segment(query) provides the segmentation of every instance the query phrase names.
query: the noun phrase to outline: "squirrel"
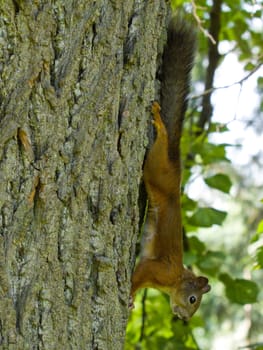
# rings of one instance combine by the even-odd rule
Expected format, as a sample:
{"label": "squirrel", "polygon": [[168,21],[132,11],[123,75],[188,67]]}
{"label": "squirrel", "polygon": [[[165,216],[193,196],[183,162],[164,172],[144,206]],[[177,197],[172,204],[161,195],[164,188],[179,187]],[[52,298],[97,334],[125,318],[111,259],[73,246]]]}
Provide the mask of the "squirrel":
{"label": "squirrel", "polygon": [[161,87],[161,106],[155,101],[152,106],[153,122],[156,132],[156,138],[146,157],[143,173],[143,177],[148,198],[148,208],[141,257],[132,277],[131,297],[129,307],[133,308],[133,300],[137,290],[143,288],[155,288],[170,295],[170,303],[172,311],[180,319],[188,321],[198,308],[203,294],[208,292],[211,288],[206,277],[201,276],[197,277],[192,271],[183,266],[183,239],[180,198],[181,176],[180,143],[183,121],[187,105],[187,96],[189,91],[190,75],[194,59],[196,43],[196,30],[180,16],[176,16],[171,19],[168,27],[167,40],[163,55]]}

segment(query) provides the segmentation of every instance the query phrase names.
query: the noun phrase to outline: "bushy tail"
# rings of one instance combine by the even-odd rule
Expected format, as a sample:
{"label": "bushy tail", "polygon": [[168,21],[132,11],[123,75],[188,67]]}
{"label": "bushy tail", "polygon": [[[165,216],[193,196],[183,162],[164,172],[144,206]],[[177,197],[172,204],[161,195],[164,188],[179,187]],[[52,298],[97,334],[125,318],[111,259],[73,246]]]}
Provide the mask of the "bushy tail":
{"label": "bushy tail", "polygon": [[187,106],[187,96],[189,92],[190,77],[190,73],[193,65],[196,47],[196,32],[192,24],[186,21],[182,15],[176,15],[170,22],[168,29],[167,43],[164,50],[163,59],[161,81],[161,113],[167,128],[169,137],[169,157],[174,160],[179,160],[180,156],[179,153],[180,139],[182,131],[182,126]]}

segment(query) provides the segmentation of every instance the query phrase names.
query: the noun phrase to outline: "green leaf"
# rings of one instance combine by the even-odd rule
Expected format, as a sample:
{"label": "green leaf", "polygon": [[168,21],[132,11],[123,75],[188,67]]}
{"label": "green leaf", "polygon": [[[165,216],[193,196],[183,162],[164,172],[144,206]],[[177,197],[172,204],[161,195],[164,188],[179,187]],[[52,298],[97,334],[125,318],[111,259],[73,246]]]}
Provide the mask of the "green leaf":
{"label": "green leaf", "polygon": [[217,174],[215,175],[204,179],[205,183],[210,187],[217,189],[225,193],[229,193],[232,183],[230,179],[227,175],[223,174]]}
{"label": "green leaf", "polygon": [[183,263],[187,266],[191,266],[197,263],[198,259],[198,258],[195,254],[190,251],[186,251],[185,253],[184,251],[183,258]]}
{"label": "green leaf", "polygon": [[218,225],[222,224],[227,215],[227,213],[213,208],[199,208],[188,220],[191,225],[201,227],[210,227],[214,225],[214,224]]}
{"label": "green leaf", "polygon": [[[184,186],[189,180],[192,174],[191,170],[190,169],[190,165],[188,168],[188,166],[182,170],[182,186]],[[191,163],[189,162],[188,161],[187,159],[187,162],[188,163]],[[183,156],[186,157],[186,155]],[[186,163],[185,164],[186,166]]]}
{"label": "green leaf", "polygon": [[223,252],[217,251],[209,251],[200,258],[197,264],[200,269],[204,272],[214,276],[218,275],[218,271],[220,265],[221,267],[226,258],[225,254]]}
{"label": "green leaf", "polygon": [[263,77],[259,77],[257,80],[257,86],[260,90],[263,89]]}
{"label": "green leaf", "polygon": [[206,249],[206,245],[195,236],[190,236],[192,237],[188,237],[188,243],[192,252],[193,250],[195,253],[200,255],[200,254],[204,253]]}
{"label": "green leaf", "polygon": [[229,131],[228,127],[227,126],[227,125],[220,123],[211,123],[209,126],[209,133],[215,132],[218,133]]}
{"label": "green leaf", "polygon": [[229,300],[235,303],[243,305],[257,302],[257,298],[259,291],[258,285],[254,282],[250,280],[242,279],[233,279],[226,273],[219,276],[220,280],[224,283],[226,290],[226,295]]}
{"label": "green leaf", "polygon": [[[172,323],[172,328],[174,335],[172,340],[173,340],[172,346],[171,349],[194,350],[198,349],[196,343],[193,338],[192,333],[191,326],[189,325],[186,326],[184,323],[179,320]],[[166,345],[165,347],[160,347],[157,349],[168,349]]]}
{"label": "green leaf", "polygon": [[252,71],[255,67],[253,63],[249,62],[245,65],[244,69],[248,71]]}
{"label": "green leaf", "polygon": [[262,246],[258,248],[256,254],[257,260],[259,267],[259,268],[263,268],[263,248]]}
{"label": "green leaf", "polygon": [[224,253],[220,251],[207,251],[205,244],[201,241],[195,236],[190,236],[192,237],[188,237],[188,242],[190,249],[184,252],[184,264],[188,266],[195,265],[201,270],[205,273],[207,273],[213,276],[218,276],[218,266],[221,266],[225,260],[226,257]]}
{"label": "green leaf", "polygon": [[182,207],[184,211],[193,211],[197,206],[197,202],[189,197],[184,193],[181,199]]}
{"label": "green leaf", "polygon": [[259,222],[257,229],[257,233],[263,233],[263,220]]}
{"label": "green leaf", "polygon": [[199,138],[195,139],[195,142],[192,146],[191,151],[194,155],[199,155],[201,158],[204,165],[222,161],[229,162],[229,159],[227,159],[226,154],[226,147],[231,146],[233,145],[228,144],[215,144],[207,142],[204,143],[204,140],[202,134]]}
{"label": "green leaf", "polygon": [[252,243],[256,242],[260,239],[262,234],[263,234],[263,220],[261,220],[258,225],[256,233],[253,235],[250,241]]}

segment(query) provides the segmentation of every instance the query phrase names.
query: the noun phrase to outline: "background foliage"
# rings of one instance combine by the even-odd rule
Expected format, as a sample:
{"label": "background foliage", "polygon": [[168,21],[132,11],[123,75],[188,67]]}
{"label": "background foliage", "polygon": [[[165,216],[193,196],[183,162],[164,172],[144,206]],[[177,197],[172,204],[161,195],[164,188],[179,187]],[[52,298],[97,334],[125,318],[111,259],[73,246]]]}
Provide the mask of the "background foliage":
{"label": "background foliage", "polygon": [[[206,295],[201,308],[188,324],[183,323],[172,315],[167,296],[155,290],[141,291],[137,296],[135,309],[131,314],[127,330],[126,349],[223,349],[263,349],[262,318],[262,293],[259,288],[263,277],[263,259],[262,180],[260,180],[263,159],[259,144],[254,144],[254,152],[243,164],[238,164],[233,156],[244,153],[242,144],[238,144],[236,134],[231,143],[226,143],[223,136],[232,133],[231,127],[234,122],[239,122],[248,135],[259,135],[263,130],[262,100],[255,106],[251,106],[251,114],[243,118],[229,114],[224,124],[213,119],[213,104],[202,123],[202,115],[206,109],[204,96],[208,96],[209,104],[215,90],[212,78],[207,86],[210,67],[214,75],[227,56],[234,53],[239,63],[243,68],[243,79],[232,83],[239,86],[240,92],[248,80],[257,75],[257,93],[262,92],[263,80],[259,73],[262,62],[262,3],[255,1],[215,1],[192,1],[173,1],[172,6],[176,8],[182,5],[192,14],[199,27],[199,47],[193,82],[193,92],[186,120],[182,146],[184,165],[183,195],[182,199],[184,228],[187,234],[185,249],[185,264],[191,265],[196,272],[209,276],[212,286],[212,291]],[[197,183],[201,183],[204,190],[201,197],[195,198],[191,195]],[[215,39],[217,35],[222,46],[228,49],[221,52],[208,36],[208,31]],[[224,86],[226,91],[232,86]],[[232,74],[228,71],[220,74]],[[223,100],[216,103],[224,104]],[[212,64],[214,58],[216,63]]]}

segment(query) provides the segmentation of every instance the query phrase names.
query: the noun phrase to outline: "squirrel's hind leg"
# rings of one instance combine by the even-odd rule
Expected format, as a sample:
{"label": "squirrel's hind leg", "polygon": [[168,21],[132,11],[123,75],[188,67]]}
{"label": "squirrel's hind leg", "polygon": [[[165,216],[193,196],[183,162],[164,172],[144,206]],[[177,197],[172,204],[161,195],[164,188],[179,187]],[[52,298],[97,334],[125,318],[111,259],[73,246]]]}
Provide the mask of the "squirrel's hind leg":
{"label": "squirrel's hind leg", "polygon": [[156,174],[165,172],[165,168],[169,168],[168,149],[168,136],[166,128],[161,118],[160,111],[160,107],[158,103],[154,102],[152,106],[152,110],[153,118],[152,122],[155,128],[157,133],[155,141],[148,153],[145,166],[146,170],[151,177],[153,170],[155,174]]}
{"label": "squirrel's hind leg", "polygon": [[[168,151],[168,136],[166,128],[162,120],[160,113],[160,107],[158,103],[154,101],[152,108],[153,120],[153,124],[155,128],[157,133],[155,141],[148,154],[146,160],[144,168],[144,179],[146,186],[154,186],[156,192],[160,192],[160,194],[171,193],[175,192],[176,179],[177,177],[176,170],[169,158]],[[148,194],[152,192],[147,189]]]}

